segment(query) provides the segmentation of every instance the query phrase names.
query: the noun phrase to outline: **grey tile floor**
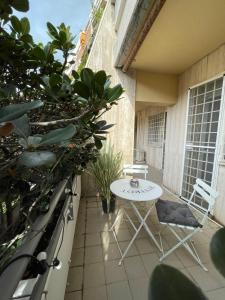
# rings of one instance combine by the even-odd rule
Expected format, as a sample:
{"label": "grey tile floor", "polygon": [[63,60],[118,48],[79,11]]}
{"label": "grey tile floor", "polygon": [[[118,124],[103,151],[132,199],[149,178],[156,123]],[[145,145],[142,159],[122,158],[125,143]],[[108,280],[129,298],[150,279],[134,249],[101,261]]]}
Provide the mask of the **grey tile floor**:
{"label": "grey tile floor", "polygon": [[[118,266],[120,254],[113,236],[108,230],[114,219],[114,215],[103,215],[101,207],[101,202],[95,197],[88,197],[81,199],[74,241],[65,300],[137,300],[147,300],[149,280],[154,267],[158,265],[160,253],[149,237],[143,229],[141,231],[133,245],[129,251],[121,266]],[[209,243],[213,233],[219,228],[214,223],[208,221],[203,231],[194,238],[197,249],[201,256],[202,260],[209,270],[207,273],[194,261],[184,248],[179,248],[163,262],[178,268],[202,289],[210,300],[225,300],[225,279],[217,272],[212,263],[209,254]],[[127,222],[122,222],[116,228],[117,236],[122,250],[126,247],[133,233],[132,228]],[[153,232],[157,233],[161,226],[158,222],[156,214],[153,211],[148,220],[149,225]],[[165,248],[170,246],[174,241],[173,236],[166,230],[162,237]],[[173,196],[165,192],[162,198],[175,200]],[[122,202],[118,200],[117,207]]]}

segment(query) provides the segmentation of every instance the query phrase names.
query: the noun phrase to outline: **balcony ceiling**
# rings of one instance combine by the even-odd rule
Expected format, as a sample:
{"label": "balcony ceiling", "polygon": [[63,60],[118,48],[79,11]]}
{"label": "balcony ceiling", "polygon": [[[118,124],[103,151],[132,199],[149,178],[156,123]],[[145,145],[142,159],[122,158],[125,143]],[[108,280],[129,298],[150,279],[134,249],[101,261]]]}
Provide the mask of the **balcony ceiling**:
{"label": "balcony ceiling", "polygon": [[147,35],[138,52],[132,65],[133,68],[154,72],[161,73],[180,74],[200,59],[212,51],[225,42],[225,0],[167,0]]}

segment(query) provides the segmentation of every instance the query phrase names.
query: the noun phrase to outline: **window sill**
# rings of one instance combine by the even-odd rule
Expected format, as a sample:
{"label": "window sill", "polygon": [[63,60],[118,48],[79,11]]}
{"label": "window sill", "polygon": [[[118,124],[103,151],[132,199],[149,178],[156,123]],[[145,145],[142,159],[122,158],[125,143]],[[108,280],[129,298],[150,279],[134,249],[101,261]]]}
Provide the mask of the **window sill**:
{"label": "window sill", "polygon": [[225,166],[225,160],[220,160],[219,163],[220,166]]}

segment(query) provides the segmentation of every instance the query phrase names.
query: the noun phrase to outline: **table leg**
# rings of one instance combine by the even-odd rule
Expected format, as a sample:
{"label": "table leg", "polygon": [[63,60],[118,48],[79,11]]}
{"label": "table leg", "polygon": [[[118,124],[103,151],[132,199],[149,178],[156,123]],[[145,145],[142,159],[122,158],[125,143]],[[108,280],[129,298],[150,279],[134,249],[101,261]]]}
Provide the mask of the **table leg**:
{"label": "table leg", "polygon": [[160,251],[162,252],[162,249],[154,236],[146,223],[147,222],[145,222],[151,211],[153,207],[153,205],[150,207],[146,215],[143,219],[140,213],[137,208],[133,202],[131,202],[131,205],[138,217],[141,222],[142,226],[146,227],[145,228],[145,229]]}

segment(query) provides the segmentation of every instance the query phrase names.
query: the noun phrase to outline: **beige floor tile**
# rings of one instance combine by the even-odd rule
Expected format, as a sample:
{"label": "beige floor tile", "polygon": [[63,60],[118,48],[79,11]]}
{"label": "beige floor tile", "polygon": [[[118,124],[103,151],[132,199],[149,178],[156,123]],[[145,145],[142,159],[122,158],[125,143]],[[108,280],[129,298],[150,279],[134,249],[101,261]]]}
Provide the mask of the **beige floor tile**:
{"label": "beige floor tile", "polygon": [[218,289],[211,291],[207,292],[206,295],[207,296],[209,300],[224,300],[225,298],[225,288],[221,288],[223,289]]}
{"label": "beige floor tile", "polygon": [[107,246],[110,243],[114,243],[116,242],[113,234],[111,231],[105,231],[100,233],[103,246]]}
{"label": "beige floor tile", "polygon": [[184,264],[183,266],[182,262],[175,253],[176,252],[172,253],[161,262],[164,263],[178,269],[182,269],[184,268]]}
{"label": "beige floor tile", "polygon": [[145,254],[141,255],[142,260],[145,268],[149,276],[151,275],[154,269],[159,263],[159,256],[155,253],[148,253],[150,254]]}
{"label": "beige floor tile", "polygon": [[108,300],[132,300],[131,292],[128,283],[128,281],[120,281],[122,282],[118,282],[107,285],[107,288]]}
{"label": "beige floor tile", "polygon": [[103,246],[103,259],[106,261],[113,260],[117,259],[121,257],[117,244],[113,243],[111,244],[107,244],[109,245],[105,244]]}
{"label": "beige floor tile", "polygon": [[85,246],[92,246],[101,245],[101,242],[100,233],[95,233],[91,234],[87,234],[86,237]]}
{"label": "beige floor tile", "polygon": [[73,249],[72,251],[71,258],[71,262],[70,266],[72,267],[77,266],[82,266],[84,262],[84,248],[79,248],[77,249]]}
{"label": "beige floor tile", "polygon": [[87,208],[97,208],[97,202],[95,201],[96,202],[92,201],[91,202],[87,202]]}
{"label": "beige floor tile", "polygon": [[105,262],[105,270],[106,282],[107,284],[119,281],[123,281],[128,279],[127,278],[123,264],[119,266],[118,264],[119,260],[111,260],[113,261],[109,261]]}
{"label": "beige floor tile", "polygon": [[99,262],[103,261],[103,255],[102,246],[89,246],[91,247],[86,247],[85,252],[85,264],[87,264]]}
{"label": "beige floor tile", "polygon": [[103,231],[103,227],[104,228],[102,224],[100,223],[88,223],[86,227],[86,233],[90,234]]}
{"label": "beige floor tile", "polygon": [[149,278],[145,277],[147,278],[142,278],[129,280],[130,285],[131,289],[132,297],[133,295],[133,300],[147,300],[148,298],[148,294]]}
{"label": "beige floor tile", "polygon": [[144,265],[140,257],[141,256],[132,256],[134,257],[129,257],[124,259],[124,264],[127,275],[129,279],[134,279],[142,277],[146,277],[147,276],[147,272],[144,267]]}
{"label": "beige floor tile", "polygon": [[130,231],[127,229],[118,229],[120,230],[116,231],[116,234],[118,241],[126,241],[128,240],[129,242],[132,238]]}
{"label": "beige floor tile", "polygon": [[73,244],[73,248],[75,249],[84,247],[84,234],[80,234],[82,235],[75,235]]}
{"label": "beige floor tile", "polygon": [[68,283],[66,291],[69,292],[81,290],[83,281],[83,267],[72,267],[74,268],[70,268],[69,271],[67,281]]}
{"label": "beige floor tile", "polygon": [[[129,249],[126,255],[126,257],[139,255],[138,254],[138,252],[136,246],[135,247],[134,242],[131,247]],[[122,251],[123,252],[124,252],[129,244],[129,241],[122,241],[124,242],[119,242],[120,247]]]}
{"label": "beige floor tile", "polygon": [[83,300],[107,300],[107,292],[105,284],[104,286],[96,287],[94,288],[84,289],[83,296]]}
{"label": "beige floor tile", "polygon": [[77,291],[77,292],[66,293],[65,296],[64,300],[82,300],[82,293],[81,291]]}
{"label": "beige floor tile", "polygon": [[139,253],[140,254],[151,253],[155,251],[156,250],[156,246],[155,246],[148,240],[151,238],[145,238],[143,239],[139,239],[135,241],[135,245]]}
{"label": "beige floor tile", "polygon": [[85,266],[84,269],[84,289],[92,287],[96,287],[101,286],[105,284],[105,280],[104,265],[103,263],[97,263],[93,264],[90,264]]}
{"label": "beige floor tile", "polygon": [[222,277],[220,278],[219,272],[217,275],[216,271],[213,271],[210,266],[206,265],[207,268],[209,268],[209,271],[207,272],[203,270],[200,266],[196,266],[188,268],[187,269],[187,270],[191,275],[203,291],[208,291],[221,288],[225,286],[225,281]]}

